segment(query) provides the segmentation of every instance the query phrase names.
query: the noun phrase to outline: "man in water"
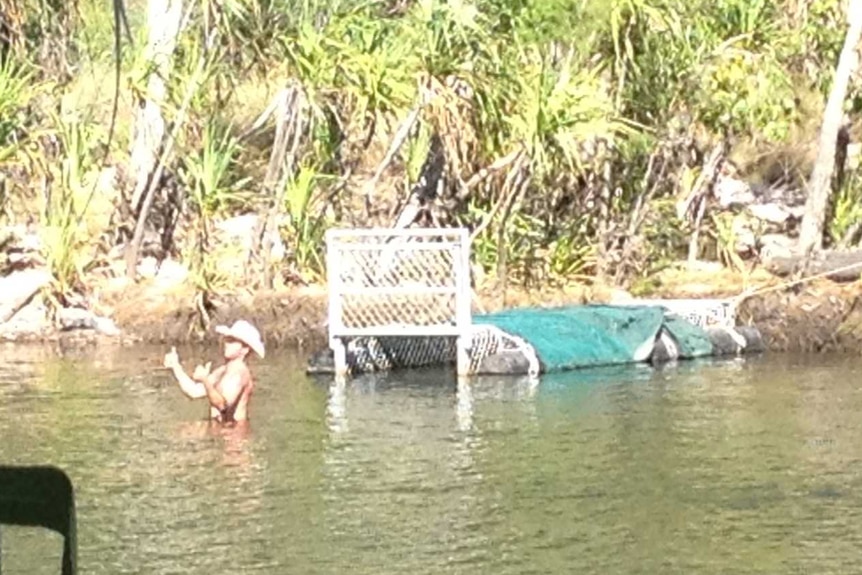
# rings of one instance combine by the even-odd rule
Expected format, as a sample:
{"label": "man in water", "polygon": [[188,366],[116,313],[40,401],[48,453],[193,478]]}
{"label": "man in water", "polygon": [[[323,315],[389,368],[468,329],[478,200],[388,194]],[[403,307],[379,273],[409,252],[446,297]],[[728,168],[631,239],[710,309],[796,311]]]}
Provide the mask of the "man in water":
{"label": "man in water", "polygon": [[207,398],[210,404],[210,415],[212,420],[231,424],[248,420],[248,408],[249,400],[254,388],[254,380],[245,359],[251,350],[263,359],[265,353],[263,342],[257,329],[246,320],[238,320],[231,326],[216,326],[216,332],[223,336],[225,364],[211,372],[211,362],[204,366],[198,365],[190,377],[181,366],[175,347],[165,355],[164,366],[172,371],[182,391],[191,399]]}

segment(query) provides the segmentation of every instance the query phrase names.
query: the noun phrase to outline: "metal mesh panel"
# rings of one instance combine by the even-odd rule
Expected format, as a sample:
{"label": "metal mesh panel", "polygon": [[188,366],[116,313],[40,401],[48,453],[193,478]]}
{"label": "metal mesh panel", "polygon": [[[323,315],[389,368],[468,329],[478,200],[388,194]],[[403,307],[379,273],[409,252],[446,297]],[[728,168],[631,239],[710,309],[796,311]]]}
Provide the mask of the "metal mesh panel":
{"label": "metal mesh panel", "polygon": [[732,301],[719,299],[657,299],[655,300],[637,300],[633,303],[640,305],[655,305],[663,307],[670,313],[681,316],[690,322],[703,328],[712,326],[727,327],[734,327],[736,323],[736,310]]}
{"label": "metal mesh panel", "polygon": [[[392,369],[431,366],[442,366],[454,363],[457,357],[456,337],[428,337],[416,336],[414,337],[360,337],[351,339],[347,345],[349,371],[354,374],[384,371]],[[498,353],[515,352],[524,354],[531,363],[531,375],[539,375],[539,361],[531,345],[520,338],[507,333],[494,326],[482,325],[474,325],[470,346],[470,360],[468,374],[477,374],[484,358]]]}
{"label": "metal mesh panel", "polygon": [[372,336],[398,335],[406,328],[414,328],[412,333],[403,335],[422,335],[420,328],[437,328],[428,335],[453,336],[469,328],[469,241],[465,229],[419,229],[415,230],[332,230],[327,237],[330,292],[330,335],[337,337],[365,335]]}
{"label": "metal mesh panel", "polygon": [[471,332],[469,248],[469,234],[466,229],[419,229],[330,230],[327,234],[327,267],[329,283],[329,326],[330,344],[336,352],[336,371],[366,371],[447,363],[454,357],[461,373],[466,367],[466,347]]}
{"label": "metal mesh panel", "polygon": [[343,236],[339,238],[341,260],[338,265],[339,278],[346,285],[357,288],[368,287],[445,287],[454,288],[456,284],[455,259],[457,255],[451,248],[451,244],[442,242],[443,238],[425,237],[412,237],[396,238],[388,241],[374,236],[363,236],[349,237]]}
{"label": "metal mesh panel", "polygon": [[420,292],[413,294],[381,294],[367,295],[345,294],[342,298],[342,316],[343,325],[348,328],[388,328],[384,331],[393,331],[406,325],[419,326],[456,326],[456,294],[429,294]]}
{"label": "metal mesh panel", "polygon": [[347,345],[349,373],[367,373],[402,368],[412,368],[428,366],[444,366],[455,362],[457,356],[456,337],[378,337],[365,336],[351,339]]}

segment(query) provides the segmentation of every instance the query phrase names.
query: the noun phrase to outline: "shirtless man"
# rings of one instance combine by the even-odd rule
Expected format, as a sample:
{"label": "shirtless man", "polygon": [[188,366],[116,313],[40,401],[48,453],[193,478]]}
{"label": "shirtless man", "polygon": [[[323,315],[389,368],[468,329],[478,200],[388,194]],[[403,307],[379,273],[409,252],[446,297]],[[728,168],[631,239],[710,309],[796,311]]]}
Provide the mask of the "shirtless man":
{"label": "shirtless man", "polygon": [[253,350],[259,357],[264,358],[264,347],[258,330],[247,321],[239,320],[231,326],[217,326],[215,331],[224,337],[224,346],[223,355],[226,363],[212,372],[210,362],[204,366],[198,365],[190,377],[181,366],[175,347],[165,355],[164,366],[172,371],[182,391],[191,399],[207,398],[210,404],[210,419],[223,423],[234,423],[248,420],[248,406],[250,397],[254,389],[254,381],[245,357]]}

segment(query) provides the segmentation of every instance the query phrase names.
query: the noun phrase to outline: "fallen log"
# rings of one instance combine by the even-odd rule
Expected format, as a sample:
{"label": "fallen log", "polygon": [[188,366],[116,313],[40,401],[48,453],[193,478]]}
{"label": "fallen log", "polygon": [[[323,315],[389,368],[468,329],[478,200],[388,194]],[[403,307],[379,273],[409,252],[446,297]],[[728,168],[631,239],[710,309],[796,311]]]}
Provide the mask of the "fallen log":
{"label": "fallen log", "polygon": [[782,277],[790,276],[804,270],[807,275],[821,275],[837,282],[851,282],[859,280],[862,269],[862,249],[844,251],[822,251],[812,255],[806,269],[804,255],[785,256],[775,256],[764,262],[764,266],[769,272]]}

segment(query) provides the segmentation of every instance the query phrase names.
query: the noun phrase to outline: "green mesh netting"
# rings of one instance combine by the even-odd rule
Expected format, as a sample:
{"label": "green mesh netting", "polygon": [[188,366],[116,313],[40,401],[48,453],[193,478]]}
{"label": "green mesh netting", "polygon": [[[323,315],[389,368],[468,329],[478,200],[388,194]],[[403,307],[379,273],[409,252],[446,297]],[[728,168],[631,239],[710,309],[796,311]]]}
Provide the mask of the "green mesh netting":
{"label": "green mesh netting", "polygon": [[590,304],[553,308],[521,308],[474,316],[474,324],[490,324],[521,338],[533,346],[543,366],[543,371],[548,372],[594,366],[622,364],[646,361],[650,357],[660,330],[664,327],[676,340],[682,357],[698,357],[711,354],[712,348],[707,335],[702,329],[679,317],[667,316],[662,308],[655,306],[620,306]]}
{"label": "green mesh netting", "polygon": [[713,345],[705,331],[700,327],[677,315],[667,315],[664,321],[664,327],[673,337],[677,344],[681,358],[687,359],[710,356],[713,354]]}

